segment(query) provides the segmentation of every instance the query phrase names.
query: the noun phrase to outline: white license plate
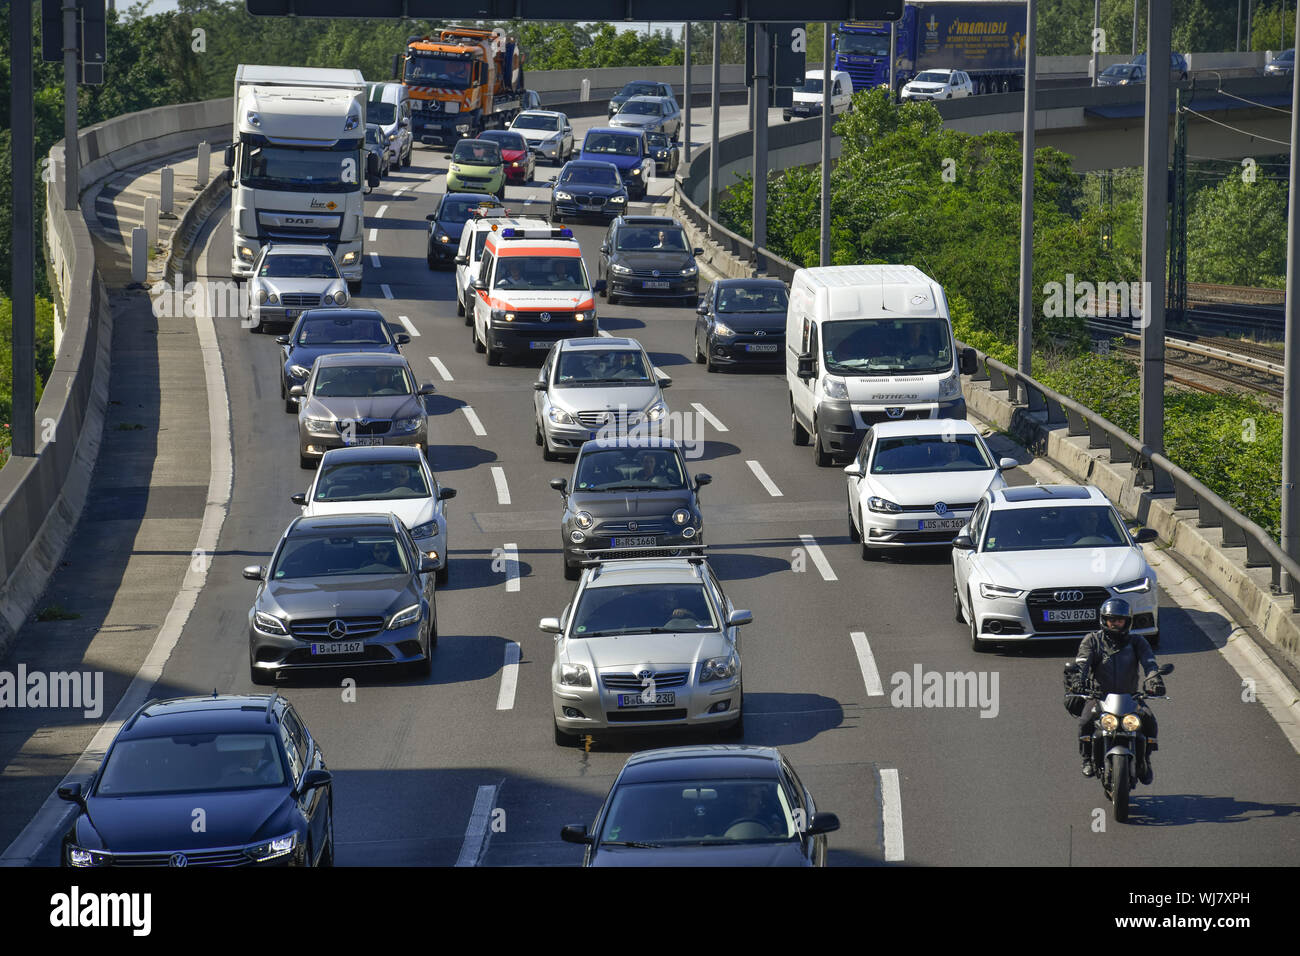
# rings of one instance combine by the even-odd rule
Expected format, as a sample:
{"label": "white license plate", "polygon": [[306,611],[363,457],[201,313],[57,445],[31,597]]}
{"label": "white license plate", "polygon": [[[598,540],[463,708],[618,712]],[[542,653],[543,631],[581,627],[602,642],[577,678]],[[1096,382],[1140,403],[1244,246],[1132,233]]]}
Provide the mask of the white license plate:
{"label": "white license plate", "polygon": [[918,522],[919,530],[926,531],[934,530],[938,531],[957,530],[961,529],[966,523],[966,519],[925,519]]}
{"label": "white license plate", "polygon": [[285,315],[286,319],[294,319],[300,314],[300,310],[292,309],[285,309]]}
{"label": "white license plate", "polygon": [[530,344],[530,349],[539,350],[549,349],[555,343],[543,341],[532,341]]}
{"label": "white license plate", "polygon": [[643,287],[649,289],[669,289],[670,283],[666,281],[643,281]]}
{"label": "white license plate", "polygon": [[675,703],[675,692],[663,692],[654,694],[651,700],[649,693],[623,694],[618,695],[618,704],[619,708],[636,707],[671,706]]}
{"label": "white license plate", "polygon": [[364,641],[341,641],[328,643],[312,643],[310,652],[315,656],[359,654],[364,653]]}
{"label": "white license plate", "polygon": [[769,353],[775,352],[779,349],[777,344],[746,344],[746,352],[754,352]]}
{"label": "white license plate", "polygon": [[360,437],[349,440],[345,439],[344,444],[348,446],[383,446],[383,439],[375,437]]}
{"label": "white license plate", "polygon": [[657,539],[653,536],[642,536],[640,537],[615,537],[612,541],[614,548],[630,548],[653,547],[657,544]]}
{"label": "white license plate", "polygon": [[1092,622],[1097,620],[1097,612],[1092,609],[1049,609],[1044,611],[1044,622]]}

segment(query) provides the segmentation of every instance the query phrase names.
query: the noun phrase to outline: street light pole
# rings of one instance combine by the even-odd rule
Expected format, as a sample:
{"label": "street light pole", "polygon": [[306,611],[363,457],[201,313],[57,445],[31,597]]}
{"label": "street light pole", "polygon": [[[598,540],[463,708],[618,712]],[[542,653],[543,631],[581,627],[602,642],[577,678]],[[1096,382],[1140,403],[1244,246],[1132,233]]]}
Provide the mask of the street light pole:
{"label": "street light pole", "polygon": [[713,26],[711,76],[712,84],[712,105],[710,133],[709,172],[709,194],[708,213],[711,218],[717,219],[716,201],[719,164],[718,154],[720,97],[721,24],[715,21]]}
{"label": "street light pole", "polygon": [[35,454],[34,285],[35,230],[34,211],[34,108],[33,95],[32,0],[11,0],[9,7],[11,78],[11,164],[12,204],[11,272],[12,302],[12,393],[11,456],[30,457]]}
{"label": "street light pole", "polygon": [[831,31],[832,23],[828,22],[824,24],[825,33],[823,48],[821,156],[820,242],[819,263],[823,267],[831,264],[830,180],[830,138],[832,122],[831,113],[832,109],[831,88],[832,84]]}
{"label": "street light pole", "polygon": [[[1300,269],[1296,260],[1300,243],[1300,163],[1293,161],[1290,165],[1289,187],[1287,266],[1286,276],[1282,486],[1281,503],[1281,547],[1294,560],[1300,553],[1300,497],[1297,493],[1297,480],[1300,476],[1300,431],[1297,418],[1300,413],[1300,388],[1295,385],[1295,376],[1300,373],[1300,325],[1297,320],[1300,309]],[[1291,156],[1300,158],[1300,115],[1293,108],[1291,124]],[[1300,71],[1293,71],[1293,104],[1300,101]],[[1290,582],[1287,573],[1283,570],[1281,581],[1283,591],[1289,590],[1295,582]],[[1300,2],[1296,12],[1296,35],[1300,37]]]}
{"label": "street light pole", "polygon": [[[1021,202],[1019,313],[1017,368],[1025,377],[1032,374],[1033,320],[1033,215],[1035,127],[1036,57],[1036,22],[1037,0],[1027,0],[1027,10],[1024,107],[1022,142],[1022,179]],[[1022,400],[1028,402],[1028,389],[1023,386],[1018,390]]]}
{"label": "street light pole", "polygon": [[1140,441],[1154,451],[1164,451],[1164,356],[1168,187],[1168,143],[1171,36],[1171,14],[1169,0],[1148,0],[1147,64],[1145,118],[1143,229],[1141,341]]}

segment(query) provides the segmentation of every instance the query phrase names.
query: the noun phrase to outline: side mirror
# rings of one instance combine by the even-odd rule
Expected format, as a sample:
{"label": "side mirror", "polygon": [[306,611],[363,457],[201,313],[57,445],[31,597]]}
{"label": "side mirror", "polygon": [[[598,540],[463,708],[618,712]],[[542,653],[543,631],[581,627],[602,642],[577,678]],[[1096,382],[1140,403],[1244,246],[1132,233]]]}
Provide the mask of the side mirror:
{"label": "side mirror", "polygon": [[411,340],[409,333],[406,333],[394,333],[394,339],[397,345],[402,345],[409,344]]}
{"label": "side mirror", "polygon": [[840,827],[840,822],[836,814],[827,812],[818,812],[813,815],[805,832],[808,836],[812,836],[837,831]]}
{"label": "side mirror", "polygon": [[224,175],[227,185],[233,185],[234,174],[234,170],[229,168],[225,170]]}
{"label": "side mirror", "polygon": [[533,384],[533,389],[536,391],[546,391],[548,387],[548,383],[543,380],[541,381],[535,381]]}
{"label": "side mirror", "polygon": [[1134,540],[1139,544],[1152,542],[1158,540],[1158,534],[1155,529],[1147,528],[1140,528],[1134,536]]}
{"label": "side mirror", "polygon": [[843,473],[848,476],[860,478],[864,476],[861,468],[858,462],[856,461],[843,468]]}
{"label": "side mirror", "polygon": [[978,373],[978,358],[975,350],[969,347],[963,350],[960,356],[959,367],[960,374],[972,375]]}
{"label": "side mirror", "polygon": [[330,771],[322,769],[307,770],[304,775],[298,788],[298,794],[305,794],[314,789],[330,785],[332,781],[332,775]]}
{"label": "side mirror", "polygon": [[558,618],[554,617],[547,617],[539,620],[539,630],[549,633],[554,633],[558,634],[563,632]]}
{"label": "side mirror", "polygon": [[806,353],[798,356],[797,363],[797,376],[802,380],[806,381],[815,377],[816,373],[816,357],[810,353]]}
{"label": "side mirror", "polygon": [[695,482],[697,488],[711,484],[712,480],[712,476],[708,474],[697,474]]}
{"label": "side mirror", "polygon": [[1158,673],[1163,676],[1171,673],[1174,671],[1175,667],[1173,663],[1167,663],[1158,667]]}
{"label": "side mirror", "polygon": [[486,287],[484,282],[479,279],[473,279],[469,284],[470,289],[474,291],[483,291]]}
{"label": "side mirror", "polygon": [[416,395],[424,397],[432,395],[436,393],[436,389],[434,385],[430,383],[426,383],[419,388]]}
{"label": "side mirror", "polygon": [[301,385],[294,385],[289,391],[290,397],[296,398],[300,398],[304,397],[305,393],[304,387]]}
{"label": "side mirror", "polygon": [[438,570],[437,560],[428,556],[427,554],[422,554],[419,563],[419,572],[422,574],[433,573]]}
{"label": "side mirror", "polygon": [[566,125],[563,130],[564,133],[569,134],[573,134],[573,129],[571,125]]}
{"label": "side mirror", "polygon": [[752,611],[749,610],[735,609],[728,614],[727,623],[727,627],[746,625],[752,623],[753,619]]}
{"label": "side mirror", "polygon": [[381,185],[381,178],[377,172],[367,177],[367,184],[371,189],[376,188]]}
{"label": "side mirror", "polygon": [[955,537],[952,542],[952,546],[956,549],[963,550],[974,550],[974,544],[973,540],[968,533],[962,533]]}
{"label": "side mirror", "polygon": [[242,575],[245,579],[262,581],[265,574],[265,568],[258,566],[247,566],[242,569]]}
{"label": "side mirror", "polygon": [[561,835],[562,841],[570,843],[585,845],[590,845],[594,842],[594,838],[587,833],[587,827],[584,825],[567,825],[562,828]]}
{"label": "side mirror", "polygon": [[468,265],[468,257],[463,255],[457,255],[454,260],[455,264],[460,265]]}
{"label": "side mirror", "polygon": [[83,786],[80,782],[65,786],[61,786],[57,789],[57,793],[60,798],[66,801],[75,803],[84,808],[85,804],[83,790]]}
{"label": "side mirror", "polygon": [[609,246],[607,242],[602,242],[598,250],[603,253],[608,253],[609,249]]}
{"label": "side mirror", "polygon": [[665,389],[671,387],[673,383],[673,379],[667,376],[663,376],[658,379],[658,385],[661,389]]}
{"label": "side mirror", "polygon": [[598,293],[606,292],[607,286],[607,280],[603,279],[598,279],[593,287],[593,292]]}
{"label": "side mirror", "polygon": [[695,247],[693,250],[693,255],[698,256],[703,255],[704,251],[703,247]]}
{"label": "side mirror", "polygon": [[558,491],[563,495],[567,495],[567,479],[561,478],[550,479],[549,486]]}
{"label": "side mirror", "polygon": [[440,487],[437,500],[441,501],[445,500],[449,500],[456,497],[458,493],[457,489],[448,487]]}
{"label": "side mirror", "polygon": [[302,506],[306,505],[306,493],[297,493],[292,495],[291,496],[291,501],[296,504]]}
{"label": "side mirror", "polygon": [[707,303],[701,302],[697,307],[697,314],[702,315],[708,315],[709,309]]}
{"label": "side mirror", "polygon": [[410,125],[409,119],[403,118],[399,120],[399,127],[404,128],[408,128]]}
{"label": "side mirror", "polygon": [[228,168],[234,167],[236,150],[234,144],[225,148],[224,153],[224,166]]}
{"label": "side mirror", "polygon": [[1014,458],[1005,457],[1000,459],[998,466],[998,471],[1005,471],[1019,467],[1019,464]]}
{"label": "side mirror", "polygon": [[290,335],[281,335],[276,338],[276,343],[282,345],[291,345]]}
{"label": "side mirror", "polygon": [[431,222],[437,220],[437,213],[431,213],[425,216],[425,220]]}

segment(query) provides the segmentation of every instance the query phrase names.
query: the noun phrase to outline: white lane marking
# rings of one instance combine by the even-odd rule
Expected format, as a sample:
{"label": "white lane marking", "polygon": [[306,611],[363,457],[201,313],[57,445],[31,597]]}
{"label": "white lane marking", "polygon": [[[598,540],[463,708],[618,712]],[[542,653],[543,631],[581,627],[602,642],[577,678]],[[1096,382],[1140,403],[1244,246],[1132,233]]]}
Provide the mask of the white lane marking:
{"label": "white lane marking", "polygon": [[[41,850],[65,829],[75,806],[57,797],[57,787],[86,780],[98,766],[121,726],[146,700],[160,677],[206,582],[211,560],[191,561],[177,593],[149,651],[119,701],[64,779],[53,789],[34,816],[0,856],[0,865],[30,865]],[[206,503],[193,554],[210,557],[217,552],[222,525],[228,512],[233,480],[230,413],[222,357],[212,317],[207,314],[206,280],[201,280],[204,286],[195,318],[204,374],[209,420],[209,436],[211,468]],[[206,246],[194,271],[202,277],[208,274]]]}
{"label": "white lane marking", "polygon": [[377,252],[371,252],[371,262],[373,267],[379,268],[381,264],[380,262],[380,258]]}
{"label": "white lane marking", "polygon": [[839,580],[815,539],[812,535],[800,534],[800,540],[825,581],[834,581]]}
{"label": "white lane marking", "polygon": [[518,548],[516,543],[506,543],[503,548],[504,554],[507,592],[519,592],[520,586]]}
{"label": "white lane marking", "polygon": [[377,241],[377,228],[372,227],[370,231],[369,240],[372,243]]}
{"label": "white lane marking", "polygon": [[470,867],[477,866],[484,850],[489,836],[489,827],[499,785],[482,785],[478,789],[456,867]]}
{"label": "white lane marking", "polygon": [[382,218],[385,214],[388,207],[386,204],[379,207],[375,214],[375,218]]}
{"label": "white lane marking", "polygon": [[883,686],[880,677],[866,634],[860,631],[852,631],[850,636],[855,649],[860,669],[863,675],[864,683],[869,696],[884,696]]}
{"label": "white lane marking", "polygon": [[[408,316],[400,315],[398,319],[412,337],[420,337],[421,333],[415,328]],[[384,285],[386,295],[388,291],[388,287]]]}
{"label": "white lane marking", "polygon": [[409,185],[405,185],[396,190],[394,194],[395,196],[399,196],[406,191],[409,187]]}
{"label": "white lane marking", "polygon": [[612,337],[611,333],[603,329],[599,329],[597,334],[601,337]]}
{"label": "white lane marking", "polygon": [[880,773],[881,783],[882,818],[884,834],[884,861],[889,862],[904,861],[904,843],[899,778],[897,769],[882,769]]}
{"label": "white lane marking", "polygon": [[480,420],[472,407],[467,405],[461,407],[462,412],[464,413],[475,435],[481,437],[486,436],[486,432]]}
{"label": "white lane marking", "polygon": [[783,493],[767,474],[758,461],[754,460],[747,460],[746,464],[771,497],[782,497]]}
{"label": "white lane marking", "polygon": [[502,678],[496,708],[498,710],[509,710],[513,708],[516,694],[519,664],[521,656],[521,647],[519,643],[511,641],[506,644]]}
{"label": "white lane marking", "polygon": [[491,471],[495,486],[499,504],[503,505],[507,505],[511,504],[511,498],[504,469],[502,466],[492,466]]}
{"label": "white lane marking", "polygon": [[453,378],[449,371],[439,358],[435,356],[429,356],[430,361],[444,381],[453,381]]}
{"label": "white lane marking", "polygon": [[390,286],[387,284],[381,284],[381,290],[383,294],[386,299],[393,299],[393,295]]}
{"label": "white lane marking", "polygon": [[704,418],[717,432],[727,432],[728,428],[724,425],[700,403],[692,403],[692,406],[700,416]]}

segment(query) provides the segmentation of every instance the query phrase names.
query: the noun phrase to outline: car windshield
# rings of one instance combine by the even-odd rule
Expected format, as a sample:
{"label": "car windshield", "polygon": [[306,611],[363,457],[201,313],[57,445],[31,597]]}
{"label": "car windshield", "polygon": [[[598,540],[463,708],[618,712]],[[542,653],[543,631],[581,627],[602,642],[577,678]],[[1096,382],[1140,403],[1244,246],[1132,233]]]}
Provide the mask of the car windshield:
{"label": "car windshield", "polygon": [[1295,56],[1295,52],[1293,48],[1280,54],[1276,58],[1277,61],[1290,62],[1294,60]]}
{"label": "car windshield", "polygon": [[811,94],[821,93],[823,81],[820,77],[805,77],[804,84],[799,88],[799,92]]}
{"label": "car windshield", "polygon": [[683,230],[678,226],[652,227],[633,227],[621,229],[618,234],[617,249],[621,251],[652,251],[689,252],[690,248],[688,244]]}
{"label": "car windshield", "polygon": [[583,350],[569,350],[561,353],[554,384],[561,386],[626,383],[647,384],[651,381],[643,353],[634,349],[620,349],[602,353]]}
{"label": "car windshield", "polygon": [[367,144],[376,145],[380,144],[380,139],[381,131],[375,126],[367,125],[365,133],[365,140]]}
{"label": "car windshield", "polygon": [[437,221],[452,224],[461,224],[467,222],[473,211],[481,200],[473,199],[468,200],[458,197],[454,194],[449,194],[444,198],[439,207],[437,215]]}
{"label": "car windshield", "polygon": [[97,797],[115,797],[240,790],[286,785],[287,776],[276,740],[271,733],[208,733],[156,737],[118,741],[112,748],[95,789]]}
{"label": "car windshield", "polygon": [[784,286],[724,286],[719,290],[717,311],[721,313],[786,313],[788,304],[788,295]]}
{"label": "car windshield", "polygon": [[299,329],[297,340],[298,346],[343,345],[386,345],[391,343],[385,323],[380,317],[349,317],[345,318],[326,318],[304,321]]}
{"label": "car windshield", "polygon": [[643,95],[657,95],[659,92],[659,88],[656,84],[632,82],[625,85],[622,91],[622,95],[628,97]]}
{"label": "car windshield", "polygon": [[404,575],[410,573],[405,551],[394,536],[388,533],[325,535],[304,534],[291,537],[285,541],[276,560],[271,579],[278,580],[356,575]]}
{"label": "car windshield", "polygon": [[946,84],[949,77],[948,73],[936,71],[927,71],[918,75],[915,80],[916,82]]}
{"label": "car windshield", "polygon": [[493,287],[497,289],[571,291],[586,291],[589,287],[582,258],[576,256],[512,256],[498,260]]}
{"label": "car windshield", "polygon": [[990,470],[995,466],[974,435],[943,436],[935,434],[929,435],[883,437],[877,440],[870,465],[870,473],[881,475]]}
{"label": "car windshield", "polygon": [[736,779],[684,778],[679,780],[619,785],[610,800],[598,840],[599,845],[631,845],[648,849],[683,846],[721,846],[797,842],[800,835],[787,796],[777,780],[757,778]]}
{"label": "car windshield", "polygon": [[396,104],[377,101],[370,101],[367,105],[367,118],[369,122],[385,126],[390,125],[396,120]]}
{"label": "car windshield", "polygon": [[316,397],[373,397],[409,395],[413,392],[405,369],[400,366],[382,365],[369,366],[365,365],[351,366],[338,365],[318,368],[313,393]]}
{"label": "car windshield", "polygon": [[618,186],[621,181],[615,168],[611,166],[588,166],[568,166],[563,170],[559,180],[560,184],[611,186]]}
{"label": "car windshield", "polygon": [[647,133],[647,142],[652,147],[663,148],[669,145],[666,134],[659,132]]}
{"label": "car windshield", "polygon": [[521,113],[512,124],[512,128],[549,131],[559,131],[562,127],[561,118],[537,114]]}
{"label": "car windshield", "polygon": [[940,373],[950,370],[953,364],[951,336],[945,319],[867,319],[830,321],[822,324],[822,349],[827,373],[863,375],[905,373]]}
{"label": "car windshield", "polygon": [[984,551],[1015,551],[1051,549],[1114,547],[1129,547],[1129,541],[1112,508],[1103,506],[1009,508],[991,511],[984,543]]}
{"label": "car windshield", "polygon": [[884,57],[889,56],[889,36],[887,32],[882,35],[868,35],[837,33],[835,37],[835,49],[839,52],[851,54]]}
{"label": "car windshield", "polygon": [[1123,65],[1114,65],[1103,71],[1103,75],[1120,76],[1129,76],[1134,74],[1138,71],[1136,67]]}
{"label": "car windshield", "polygon": [[527,144],[522,134],[514,132],[498,130],[500,131],[487,131],[480,136],[481,139],[498,143],[501,149],[518,150],[527,150]]}
{"label": "car windshield", "polygon": [[471,78],[471,62],[467,59],[454,59],[431,55],[412,55],[406,62],[404,77],[407,83],[413,83],[451,89],[468,89]]}
{"label": "car windshield", "polygon": [[663,111],[661,105],[657,102],[653,101],[635,100],[630,100],[623,105],[620,111],[622,113],[629,114],[652,115],[661,115]]}
{"label": "car windshield", "polygon": [[419,464],[412,461],[374,461],[370,462],[349,462],[325,465],[317,481],[313,501],[324,502],[418,499],[430,497],[430,489]]}
{"label": "car windshield", "polygon": [[704,586],[699,583],[663,584],[612,585],[585,588],[573,613],[569,634],[575,638],[591,638],[636,633],[691,632],[720,629]]}
{"label": "car windshield", "polygon": [[497,143],[486,140],[462,140],[456,144],[452,154],[452,162],[483,166],[499,165],[502,161],[500,147]]}
{"label": "car windshield", "polygon": [[258,273],[259,277],[284,278],[338,279],[339,274],[332,257],[325,255],[297,254],[275,254],[265,257]]}
{"label": "car windshield", "polygon": [[649,491],[680,490],[686,488],[686,480],[677,450],[672,448],[598,448],[581,454],[575,471],[574,490],[585,492],[645,490]]}
{"label": "car windshield", "polygon": [[590,153],[605,153],[618,155],[637,156],[640,151],[639,145],[640,139],[639,135],[593,132],[588,134],[583,146],[583,151]]}

